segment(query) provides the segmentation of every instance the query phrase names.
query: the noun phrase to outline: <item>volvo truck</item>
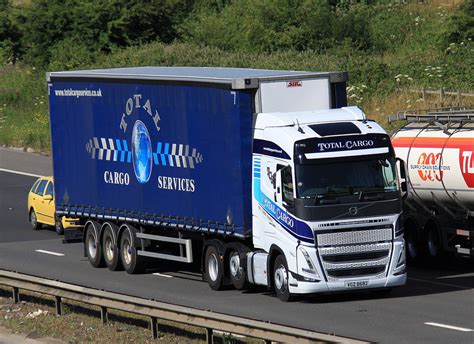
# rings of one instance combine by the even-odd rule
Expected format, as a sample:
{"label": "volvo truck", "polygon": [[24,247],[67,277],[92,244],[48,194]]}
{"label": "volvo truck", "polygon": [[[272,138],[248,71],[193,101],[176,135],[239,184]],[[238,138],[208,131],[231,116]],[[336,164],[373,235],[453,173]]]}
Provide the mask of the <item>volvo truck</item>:
{"label": "volvo truck", "polygon": [[435,260],[448,252],[470,257],[474,256],[474,110],[444,109],[402,111],[390,120],[405,120],[405,124],[391,139],[397,155],[405,161],[408,189],[408,193],[403,203],[404,207],[403,227],[405,228],[405,237],[409,259],[415,261],[423,257]]}
{"label": "volvo truck", "polygon": [[145,269],[144,260],[153,258],[200,264],[204,278],[215,291],[230,284],[239,290],[260,284],[272,290],[285,302],[293,295],[366,289],[384,289],[402,285],[406,282],[404,237],[400,224],[401,194],[394,151],[389,136],[377,123],[369,120],[359,108],[347,105],[346,84],[348,76],[347,72],[316,72],[194,67],[135,67],[131,68],[52,72],[47,75],[49,99],[57,214],[81,219],[83,226],[84,253],[94,267],[105,266],[112,270],[125,269],[129,274]]}

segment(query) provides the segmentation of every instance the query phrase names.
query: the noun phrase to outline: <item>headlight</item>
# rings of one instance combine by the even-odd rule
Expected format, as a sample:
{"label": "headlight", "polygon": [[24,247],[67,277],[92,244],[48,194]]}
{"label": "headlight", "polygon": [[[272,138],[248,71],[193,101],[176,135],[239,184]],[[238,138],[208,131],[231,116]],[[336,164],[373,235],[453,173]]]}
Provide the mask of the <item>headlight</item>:
{"label": "headlight", "polygon": [[401,216],[399,216],[395,224],[395,229],[394,227],[395,234],[395,238],[397,238],[403,236],[404,232],[404,229],[401,222]]}
{"label": "headlight", "polygon": [[404,242],[403,242],[400,247],[400,254],[399,252],[397,263],[395,269],[396,270],[405,265],[406,257],[405,250],[405,246]]}
{"label": "headlight", "polygon": [[303,272],[314,275],[318,277],[319,277],[319,275],[315,266],[306,250],[302,247],[299,248],[305,259],[307,264],[307,268],[303,267],[301,268]]}

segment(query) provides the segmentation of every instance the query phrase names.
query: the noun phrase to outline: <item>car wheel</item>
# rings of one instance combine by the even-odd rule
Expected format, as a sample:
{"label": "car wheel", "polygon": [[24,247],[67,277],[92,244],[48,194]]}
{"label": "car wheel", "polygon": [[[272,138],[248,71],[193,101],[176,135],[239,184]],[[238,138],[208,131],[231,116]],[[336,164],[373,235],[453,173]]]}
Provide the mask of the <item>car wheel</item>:
{"label": "car wheel", "polygon": [[37,230],[40,229],[41,225],[39,222],[38,222],[36,213],[34,209],[32,208],[30,211],[29,215],[29,219],[31,226],[33,230]]}
{"label": "car wheel", "polygon": [[62,218],[58,216],[56,216],[55,219],[55,230],[58,235],[60,235],[64,234],[64,228],[62,224]]}

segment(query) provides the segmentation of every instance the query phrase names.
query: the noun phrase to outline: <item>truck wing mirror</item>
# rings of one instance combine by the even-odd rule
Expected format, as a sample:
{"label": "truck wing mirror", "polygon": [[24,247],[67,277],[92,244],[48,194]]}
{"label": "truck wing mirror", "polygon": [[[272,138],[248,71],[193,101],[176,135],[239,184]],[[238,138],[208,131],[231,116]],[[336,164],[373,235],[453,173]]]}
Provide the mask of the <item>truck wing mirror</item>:
{"label": "truck wing mirror", "polygon": [[399,158],[395,158],[397,159],[395,160],[399,162],[400,178],[402,179],[406,179],[406,175],[405,164],[403,160]]}
{"label": "truck wing mirror", "polygon": [[402,181],[400,187],[401,187],[401,191],[403,192],[407,192],[407,185],[406,181]]}

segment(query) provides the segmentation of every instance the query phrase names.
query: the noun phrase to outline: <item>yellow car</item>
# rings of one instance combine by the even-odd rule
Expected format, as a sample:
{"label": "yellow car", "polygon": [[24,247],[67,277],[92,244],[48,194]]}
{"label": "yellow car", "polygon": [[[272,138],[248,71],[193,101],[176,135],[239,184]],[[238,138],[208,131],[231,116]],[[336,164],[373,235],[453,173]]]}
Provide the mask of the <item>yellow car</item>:
{"label": "yellow car", "polygon": [[55,213],[54,184],[53,177],[40,177],[33,185],[28,195],[28,202],[29,220],[32,227],[35,230],[39,229],[43,224],[53,226],[58,234],[64,234],[64,229],[80,227],[81,226],[77,223],[78,219],[74,219],[63,217],[59,218]]}

